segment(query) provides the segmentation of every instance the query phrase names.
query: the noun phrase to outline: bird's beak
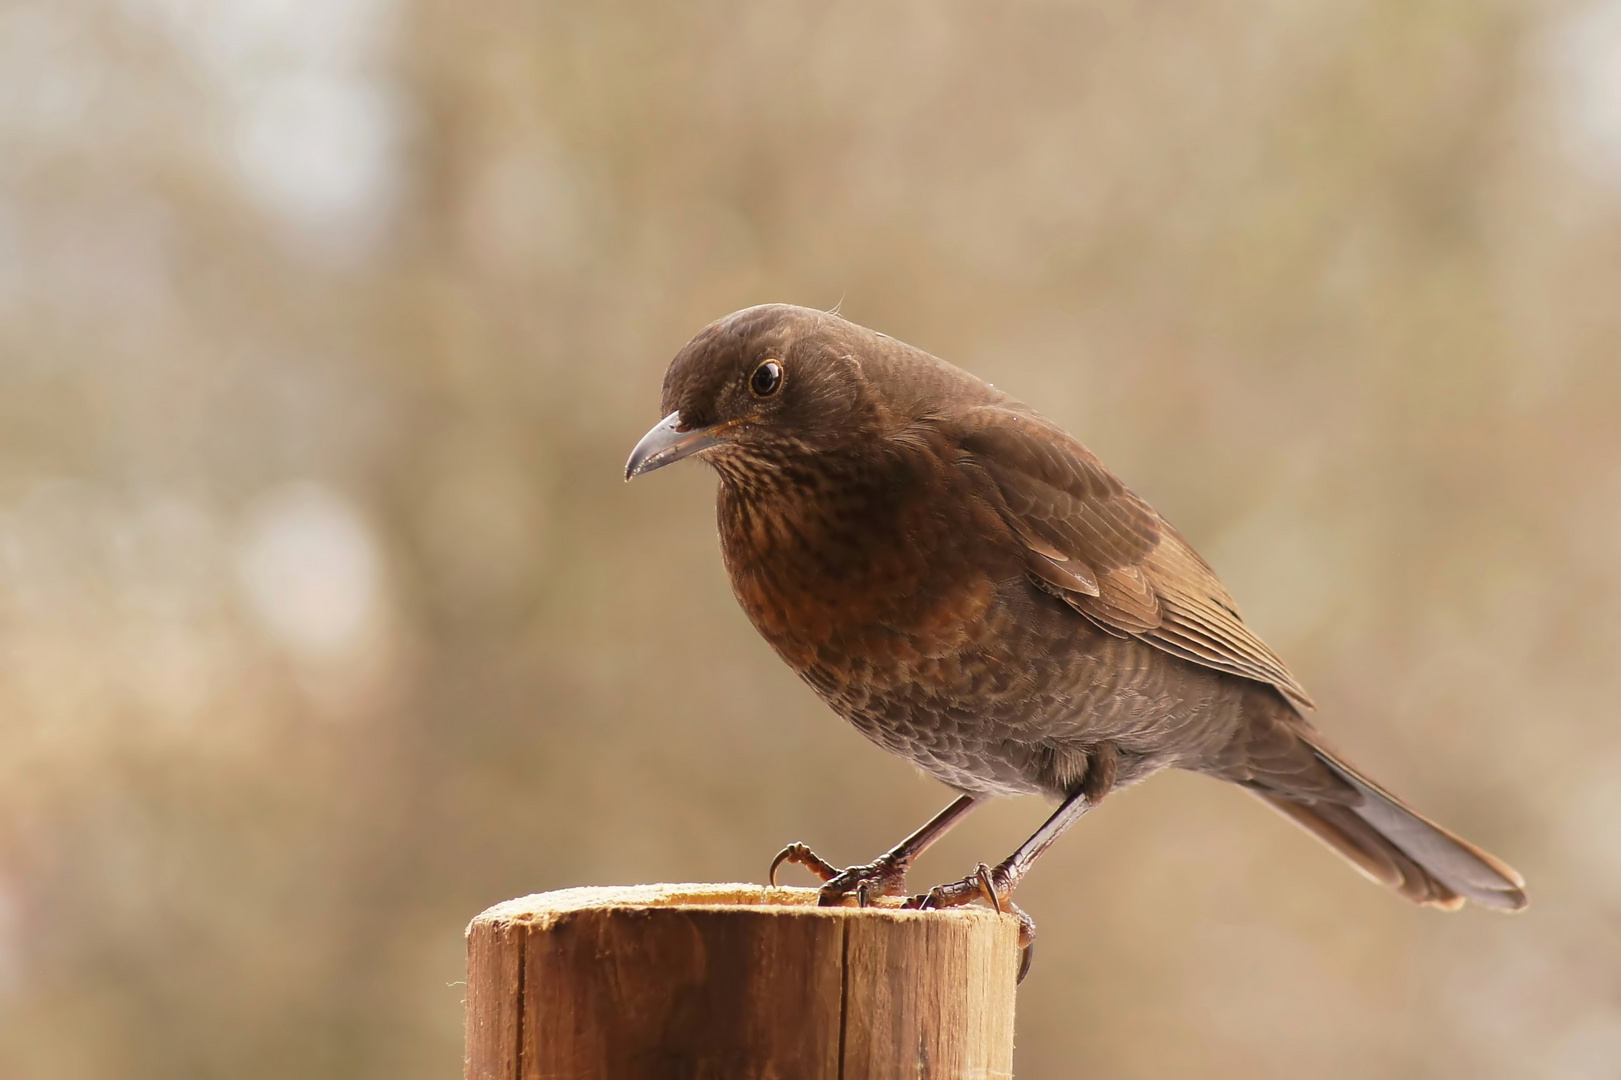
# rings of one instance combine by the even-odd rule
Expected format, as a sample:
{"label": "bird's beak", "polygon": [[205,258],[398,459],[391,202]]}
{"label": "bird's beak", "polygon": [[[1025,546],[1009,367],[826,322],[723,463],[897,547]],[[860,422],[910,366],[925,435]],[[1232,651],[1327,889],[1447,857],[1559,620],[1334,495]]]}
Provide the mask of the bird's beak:
{"label": "bird's beak", "polygon": [[690,456],[715,445],[720,441],[716,426],[684,430],[680,425],[679,410],[670,414],[648,432],[635,446],[626,465],[625,480],[629,480]]}

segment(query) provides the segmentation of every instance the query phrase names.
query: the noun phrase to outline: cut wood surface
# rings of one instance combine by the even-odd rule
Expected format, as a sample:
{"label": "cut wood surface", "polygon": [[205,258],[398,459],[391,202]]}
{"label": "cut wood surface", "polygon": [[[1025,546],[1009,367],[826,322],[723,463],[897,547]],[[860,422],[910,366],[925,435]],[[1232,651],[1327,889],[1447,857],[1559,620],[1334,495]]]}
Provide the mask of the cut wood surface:
{"label": "cut wood surface", "polygon": [[1017,920],[982,907],[920,912],[890,906],[818,908],[815,890],[735,884],[671,885],[568,889],[508,901],[484,911],[468,926],[466,1080],[637,1080],[641,1078],[836,1080],[1009,1077],[1012,1069],[1014,993],[1019,958]]}

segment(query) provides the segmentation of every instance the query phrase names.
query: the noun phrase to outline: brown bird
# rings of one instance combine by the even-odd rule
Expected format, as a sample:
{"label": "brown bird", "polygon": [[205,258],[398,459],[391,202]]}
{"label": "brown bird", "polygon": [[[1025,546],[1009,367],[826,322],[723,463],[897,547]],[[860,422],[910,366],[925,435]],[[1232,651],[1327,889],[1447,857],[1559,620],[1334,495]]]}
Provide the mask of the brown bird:
{"label": "brown bird", "polygon": [[781,304],[741,310],[705,328],[677,354],[664,377],[662,419],[634,448],[626,480],[692,455],[708,461],[719,474],[718,517],[723,556],[738,601],[770,646],[839,714],[881,747],[912,761],[961,794],[942,813],[872,863],[839,870],[796,843],[776,859],[801,863],[823,877],[822,903],[905,893],[906,870],[918,854],[989,795],[1041,794],[1061,804],[1043,826],[1004,862],[912,899],[915,906],[950,906],[984,896],[1000,909],[1043,849],[1109,792],[1174,766],[1244,786],[1319,838],[1365,873],[1417,903],[1453,910],[1468,900],[1510,912],[1526,906],[1523,878],[1509,866],[1417,813],[1360,772],[1304,718],[1312,700],[1279,658],[1245,625],[1232,597],[1184,538],[1075,439],[1021,402],[934,356],[828,313]]}

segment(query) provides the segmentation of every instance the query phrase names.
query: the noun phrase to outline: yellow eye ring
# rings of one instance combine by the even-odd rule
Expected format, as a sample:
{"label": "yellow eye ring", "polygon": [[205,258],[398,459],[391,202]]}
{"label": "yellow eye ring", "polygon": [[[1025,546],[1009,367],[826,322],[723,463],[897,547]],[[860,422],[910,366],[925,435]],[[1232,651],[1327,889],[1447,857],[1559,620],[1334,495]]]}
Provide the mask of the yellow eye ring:
{"label": "yellow eye ring", "polygon": [[782,385],[784,373],[781,363],[774,359],[768,359],[761,362],[754,370],[749,379],[749,389],[756,397],[765,398],[775,395]]}

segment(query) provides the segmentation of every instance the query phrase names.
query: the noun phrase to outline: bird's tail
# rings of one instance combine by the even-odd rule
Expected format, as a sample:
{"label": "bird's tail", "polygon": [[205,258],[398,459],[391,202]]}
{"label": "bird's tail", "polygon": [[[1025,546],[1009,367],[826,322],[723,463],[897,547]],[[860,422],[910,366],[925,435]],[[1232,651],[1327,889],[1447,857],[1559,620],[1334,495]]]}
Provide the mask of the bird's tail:
{"label": "bird's tail", "polygon": [[1319,762],[1354,790],[1358,797],[1347,801],[1319,799],[1296,799],[1264,790],[1256,791],[1262,798],[1341,854],[1371,879],[1389,886],[1416,903],[1454,910],[1471,901],[1504,911],[1519,911],[1528,904],[1523,878],[1512,867],[1419,814],[1319,743],[1315,732],[1299,732],[1295,733],[1310,747]]}

